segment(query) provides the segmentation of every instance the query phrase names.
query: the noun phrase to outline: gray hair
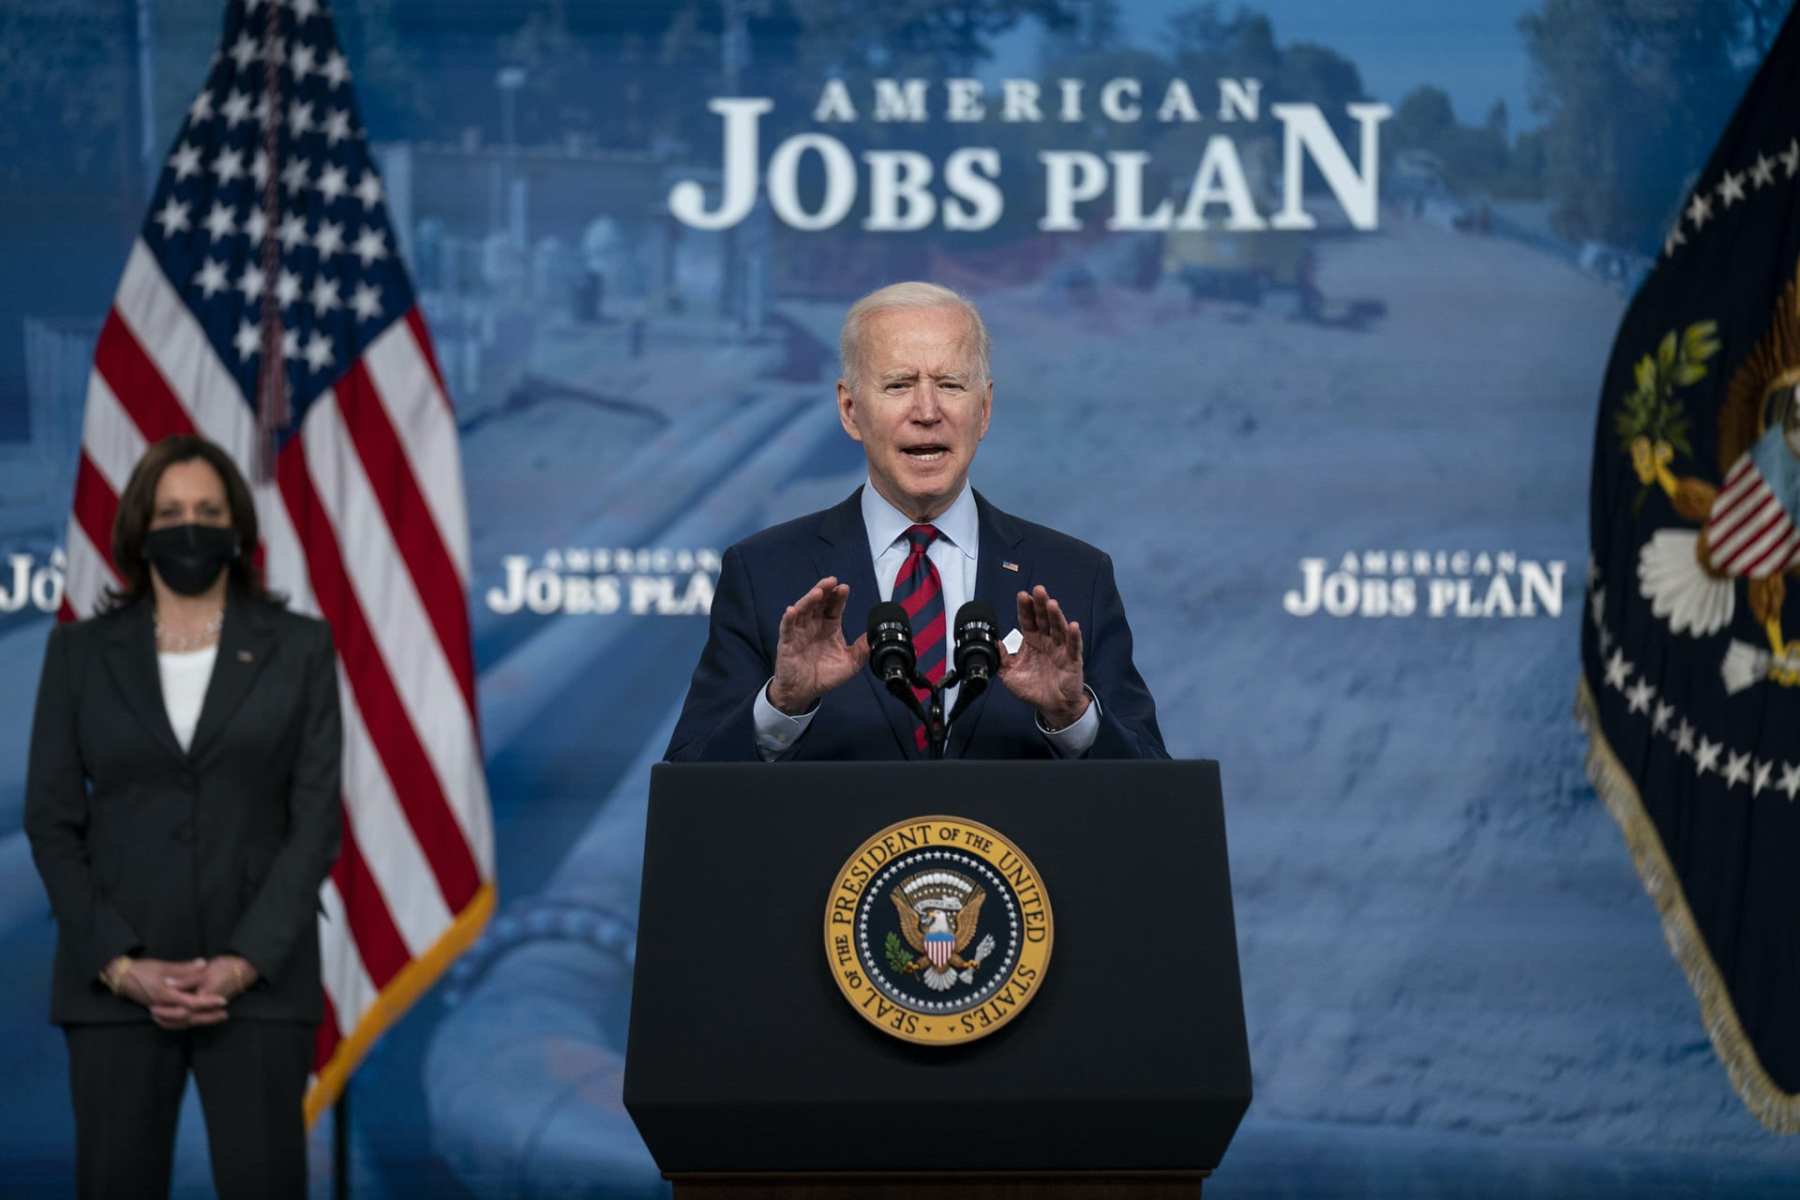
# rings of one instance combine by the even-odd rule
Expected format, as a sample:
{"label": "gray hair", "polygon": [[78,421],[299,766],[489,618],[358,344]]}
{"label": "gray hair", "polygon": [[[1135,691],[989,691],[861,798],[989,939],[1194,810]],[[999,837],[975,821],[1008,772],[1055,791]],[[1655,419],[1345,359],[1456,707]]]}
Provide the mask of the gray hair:
{"label": "gray hair", "polygon": [[861,368],[861,338],[863,326],[868,318],[878,313],[893,310],[923,310],[949,307],[960,309],[968,318],[974,341],[973,348],[982,382],[990,378],[990,339],[983,320],[972,302],[951,289],[927,282],[907,281],[888,285],[866,295],[854,303],[846,314],[840,334],[840,353],[842,377],[853,384]]}

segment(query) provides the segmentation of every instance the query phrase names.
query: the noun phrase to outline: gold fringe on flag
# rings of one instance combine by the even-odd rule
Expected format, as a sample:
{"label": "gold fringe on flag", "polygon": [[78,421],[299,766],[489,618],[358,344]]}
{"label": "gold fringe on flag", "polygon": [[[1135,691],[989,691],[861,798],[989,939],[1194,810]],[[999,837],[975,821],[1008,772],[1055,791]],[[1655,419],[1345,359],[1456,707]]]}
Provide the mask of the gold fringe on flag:
{"label": "gold fringe on flag", "polygon": [[413,958],[388,984],[338,1044],[329,1061],[318,1068],[303,1102],[304,1117],[308,1127],[341,1096],[352,1074],[382,1034],[398,1021],[479,937],[497,905],[496,887],[491,881],[483,885],[448,928],[429,949]]}
{"label": "gold fringe on flag", "polygon": [[1703,1024],[1737,1094],[1759,1121],[1775,1134],[1800,1134],[1800,1094],[1785,1093],[1767,1073],[1742,1026],[1723,978],[1696,924],[1677,875],[1653,822],[1645,811],[1637,785],[1613,752],[1602,730],[1594,697],[1584,676],[1578,682],[1574,714],[1588,735],[1587,775],[1622,832],[1642,884],[1658,910],[1665,938],[1699,1004]]}

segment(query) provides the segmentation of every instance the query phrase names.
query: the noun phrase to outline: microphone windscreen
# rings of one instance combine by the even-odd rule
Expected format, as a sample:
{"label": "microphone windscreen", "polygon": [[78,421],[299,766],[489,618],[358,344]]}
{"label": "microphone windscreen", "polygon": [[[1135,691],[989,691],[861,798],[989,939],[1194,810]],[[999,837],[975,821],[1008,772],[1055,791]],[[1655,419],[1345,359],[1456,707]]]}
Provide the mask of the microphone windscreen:
{"label": "microphone windscreen", "polygon": [[903,634],[906,641],[910,643],[912,636],[910,620],[903,606],[896,602],[883,602],[872,607],[869,613],[867,631],[872,646],[879,640],[885,640],[897,634]]}
{"label": "microphone windscreen", "polygon": [[870,652],[870,668],[879,678],[888,679],[893,677],[910,678],[917,659],[912,644],[911,622],[903,606],[894,602],[884,602],[873,607],[869,612],[867,634]]}
{"label": "microphone windscreen", "polygon": [[971,600],[958,608],[952,628],[955,645],[954,659],[957,670],[965,678],[977,673],[991,674],[998,671],[999,663],[997,618],[991,606],[981,600]]}
{"label": "microphone windscreen", "polygon": [[955,626],[960,628],[966,625],[978,623],[983,624],[991,631],[998,624],[993,608],[984,601],[977,599],[968,601],[958,608],[955,619]]}

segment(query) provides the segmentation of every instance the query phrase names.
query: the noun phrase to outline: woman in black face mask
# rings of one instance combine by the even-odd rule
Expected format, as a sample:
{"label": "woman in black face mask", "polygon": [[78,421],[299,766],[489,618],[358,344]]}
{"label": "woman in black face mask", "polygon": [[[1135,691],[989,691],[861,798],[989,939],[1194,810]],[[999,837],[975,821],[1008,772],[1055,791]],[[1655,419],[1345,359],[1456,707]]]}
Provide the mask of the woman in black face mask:
{"label": "woman in black face mask", "polygon": [[38,695],[28,767],[25,825],[59,928],[50,1017],[65,1029],[76,1123],[78,1193],[82,1196],[159,1196],[167,1193],[178,1110],[188,1074],[196,1079],[207,1124],[216,1189],[222,1198],[304,1196],[307,1176],[302,1101],[321,1004],[316,894],[338,851],[340,732],[335,654],[326,624],[291,613],[263,588],[256,565],[257,517],[250,490],[226,452],[202,438],[176,435],[149,448],[120,494],[111,552],[119,581],[100,615],[53,631]]}

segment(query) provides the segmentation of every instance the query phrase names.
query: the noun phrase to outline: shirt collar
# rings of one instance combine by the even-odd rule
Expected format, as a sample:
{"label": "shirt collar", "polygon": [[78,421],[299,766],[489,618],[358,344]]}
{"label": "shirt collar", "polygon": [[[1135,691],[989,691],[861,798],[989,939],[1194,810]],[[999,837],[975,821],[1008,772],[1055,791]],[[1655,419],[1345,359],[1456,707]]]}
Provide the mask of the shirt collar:
{"label": "shirt collar", "polygon": [[[883,498],[870,480],[865,482],[861,497],[861,511],[869,539],[871,559],[879,559],[915,522]],[[972,488],[966,483],[951,506],[931,522],[938,529],[940,538],[956,547],[972,562],[977,550],[979,519]]]}

